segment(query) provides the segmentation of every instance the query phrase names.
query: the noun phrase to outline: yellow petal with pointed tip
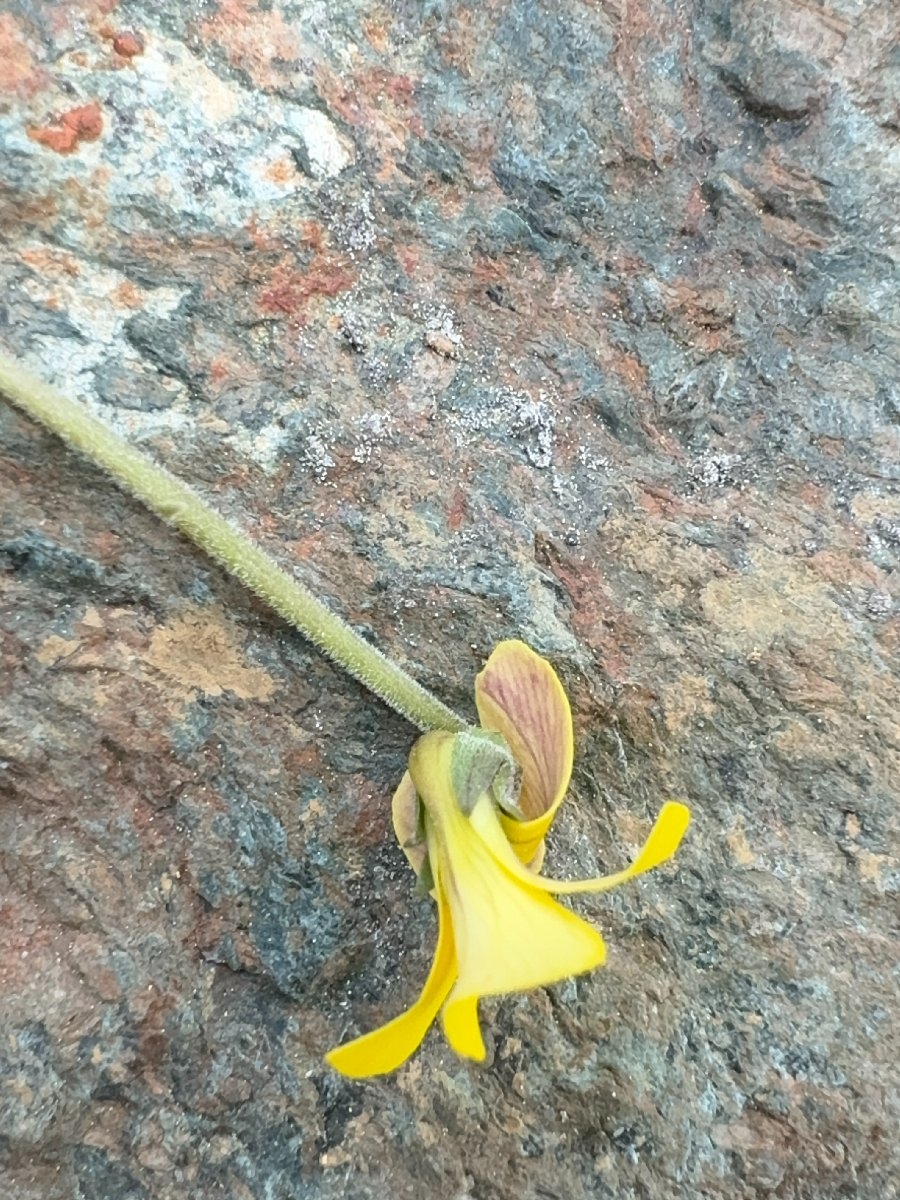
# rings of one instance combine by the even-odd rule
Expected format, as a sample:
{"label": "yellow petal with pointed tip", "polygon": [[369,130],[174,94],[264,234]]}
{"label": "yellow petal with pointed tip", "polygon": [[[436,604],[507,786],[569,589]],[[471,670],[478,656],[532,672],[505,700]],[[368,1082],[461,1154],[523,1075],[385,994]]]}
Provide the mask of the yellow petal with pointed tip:
{"label": "yellow petal with pointed tip", "polygon": [[663,863],[675,853],[690,821],[690,810],[683,804],[673,801],[665,802],[642,849],[630,866],[619,872],[607,876],[577,881],[559,881],[535,875],[522,864],[507,842],[505,830],[489,797],[485,796],[476,804],[470,819],[473,826],[498,860],[511,875],[532,887],[559,894],[569,894],[607,891]]}
{"label": "yellow petal with pointed tip", "polygon": [[432,967],[420,997],[409,1009],[385,1025],[329,1052],[325,1057],[329,1065],[346,1076],[360,1078],[384,1074],[399,1068],[420,1045],[455,980],[456,970],[453,933],[447,903],[438,889],[438,940]]}
{"label": "yellow petal with pointed tip", "polygon": [[475,683],[476,703],[482,728],[502,735],[523,772],[520,802],[526,821],[508,823],[519,827],[509,835],[513,844],[538,845],[546,833],[569,784],[573,760],[573,734],[571,712],[565,692],[551,665],[522,642],[510,639],[497,645]]}

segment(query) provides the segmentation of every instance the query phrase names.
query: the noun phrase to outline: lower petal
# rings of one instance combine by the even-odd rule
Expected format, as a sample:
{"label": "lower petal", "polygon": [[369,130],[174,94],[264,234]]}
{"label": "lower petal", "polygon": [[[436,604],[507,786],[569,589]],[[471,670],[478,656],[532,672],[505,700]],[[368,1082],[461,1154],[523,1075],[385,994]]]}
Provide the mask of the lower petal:
{"label": "lower petal", "polygon": [[520,881],[505,870],[464,817],[460,816],[460,829],[448,839],[445,883],[452,914],[459,978],[445,1008],[445,1028],[448,1020],[453,1030],[466,1019],[454,1010],[466,1002],[472,1005],[477,997],[515,992],[551,984],[602,965],[606,949],[599,933],[574,913],[559,904],[532,882],[540,879],[519,865],[524,878]]}
{"label": "lower petal", "polygon": [[326,1056],[326,1061],[332,1068],[349,1077],[362,1078],[385,1074],[398,1068],[408,1059],[421,1043],[456,980],[456,962],[453,936],[447,901],[438,887],[438,941],[432,966],[420,997],[409,1009],[385,1025],[332,1050]]}
{"label": "lower petal", "polygon": [[481,1062],[487,1057],[479,1025],[477,1009],[477,996],[467,996],[455,1001],[452,992],[442,1012],[442,1022],[445,1035],[450,1046],[458,1055]]}

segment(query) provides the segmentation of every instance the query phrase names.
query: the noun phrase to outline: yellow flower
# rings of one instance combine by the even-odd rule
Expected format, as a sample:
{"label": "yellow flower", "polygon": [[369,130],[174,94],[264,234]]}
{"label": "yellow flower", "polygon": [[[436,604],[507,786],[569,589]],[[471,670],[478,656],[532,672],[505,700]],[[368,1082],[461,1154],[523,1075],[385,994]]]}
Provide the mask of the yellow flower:
{"label": "yellow flower", "polygon": [[497,646],[476,682],[476,700],[482,731],[426,733],[413,747],[408,770],[393,800],[394,827],[410,862],[432,890],[438,906],[438,941],[431,969],[420,997],[407,1011],[385,1025],[329,1052],[327,1062],[352,1078],[379,1075],[400,1067],[418,1046],[440,1011],[446,1040],[458,1054],[481,1062],[486,1055],[477,1016],[477,998],[544,986],[602,965],[606,949],[599,932],[548,894],[605,891],[662,863],[674,853],[689,822],[689,812],[683,804],[666,802],[639,856],[627,869],[603,878],[571,882],[549,880],[536,873],[543,856],[543,841],[569,785],[573,752],[571,712],[563,689],[550,664],[519,641],[507,641]]}

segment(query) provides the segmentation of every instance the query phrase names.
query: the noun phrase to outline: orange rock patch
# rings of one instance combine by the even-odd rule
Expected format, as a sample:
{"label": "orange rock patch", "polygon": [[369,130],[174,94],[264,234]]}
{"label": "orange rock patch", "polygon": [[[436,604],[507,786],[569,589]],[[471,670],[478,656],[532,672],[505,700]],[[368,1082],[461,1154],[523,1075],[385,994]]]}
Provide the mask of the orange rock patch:
{"label": "orange rock patch", "polygon": [[144,47],[144,42],[141,36],[130,30],[126,30],[115,34],[112,39],[113,50],[122,57],[131,58],[143,53]]}
{"label": "orange rock patch", "polygon": [[133,29],[125,29],[117,28],[111,24],[104,24],[99,30],[100,37],[111,43],[113,51],[120,57],[128,60],[143,53],[145,48],[145,41],[142,35]]}
{"label": "orange rock patch", "polygon": [[103,123],[102,110],[97,102],[68,110],[54,124],[47,127],[33,127],[28,129],[28,136],[33,140],[60,154],[71,154],[82,142],[96,141],[102,133]]}
{"label": "orange rock patch", "polygon": [[303,309],[309,299],[315,296],[332,297],[351,287],[354,282],[354,276],[339,259],[323,256],[316,258],[306,272],[301,272],[285,264],[280,265],[273,270],[269,283],[261,292],[258,299],[259,308],[263,311],[272,314],[282,313],[288,315],[294,314]]}

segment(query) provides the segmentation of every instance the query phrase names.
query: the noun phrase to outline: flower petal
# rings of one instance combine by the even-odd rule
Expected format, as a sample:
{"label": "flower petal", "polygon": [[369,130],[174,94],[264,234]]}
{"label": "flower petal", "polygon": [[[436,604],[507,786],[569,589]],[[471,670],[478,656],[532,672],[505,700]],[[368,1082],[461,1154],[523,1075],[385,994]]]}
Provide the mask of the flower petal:
{"label": "flower petal", "polygon": [[[591,969],[605,961],[605,947],[600,934],[579,917],[550,898],[520,863],[521,876],[514,876],[501,862],[457,804],[451,780],[454,734],[435,732],[424,735],[414,746],[410,759],[410,772],[425,806],[429,856],[436,869],[439,895],[446,894],[452,920],[459,978],[445,1005],[444,1020],[449,1038],[455,1039],[460,1030],[471,1031],[474,998],[538,987]],[[486,794],[475,804],[476,812],[486,805],[494,815],[495,831],[506,848],[506,854],[518,863],[501,830],[491,798]],[[464,1034],[459,1034],[460,1048],[464,1043]]]}
{"label": "flower petal", "polygon": [[395,832],[401,848],[417,875],[421,872],[427,853],[424,841],[417,841],[419,833],[419,800],[411,776],[407,770],[404,775],[392,798],[392,819]]}
{"label": "flower petal", "polygon": [[408,1010],[383,1026],[330,1051],[325,1057],[330,1067],[352,1078],[362,1078],[384,1074],[399,1068],[420,1045],[456,978],[456,968],[453,933],[447,901],[438,888],[438,940],[432,966],[420,997]]}
{"label": "flower petal", "polygon": [[[454,876],[448,892],[456,941],[459,977],[444,1007],[444,1028],[454,1028],[458,1022],[457,1008],[471,1004],[475,997],[520,991],[551,984],[600,966],[605,959],[605,946],[601,935],[585,921],[552,899],[546,892],[519,882],[503,870],[471,827],[465,836],[473,840],[472,848],[464,860],[458,848],[449,851]],[[450,845],[458,847],[458,834],[452,834]]]}
{"label": "flower petal", "polygon": [[568,786],[573,763],[573,733],[570,707],[564,689],[550,664],[521,641],[511,640],[498,643],[475,683],[476,703],[482,727],[503,736],[523,771],[520,804],[527,819],[522,825],[526,826],[543,819],[545,833]]}
{"label": "flower petal", "polygon": [[489,799],[486,795],[474,808],[470,819],[473,826],[504,868],[514,877],[531,886],[555,893],[569,894],[607,891],[663,863],[675,853],[690,821],[690,810],[682,803],[669,801],[664,804],[642,849],[630,866],[614,874],[587,880],[561,881],[538,876],[523,865],[506,838],[505,827]]}
{"label": "flower petal", "polygon": [[498,814],[507,841],[512,847],[519,861],[527,866],[534,872],[539,871],[543,861],[545,848],[544,840],[561,801],[561,797],[559,802],[542,817],[529,821],[520,821],[502,812]]}
{"label": "flower petal", "polygon": [[445,1036],[452,1049],[460,1056],[483,1062],[486,1056],[486,1052],[479,1025],[477,1010],[477,996],[469,996],[451,1005],[445,1005],[442,1014],[442,1022]]}

